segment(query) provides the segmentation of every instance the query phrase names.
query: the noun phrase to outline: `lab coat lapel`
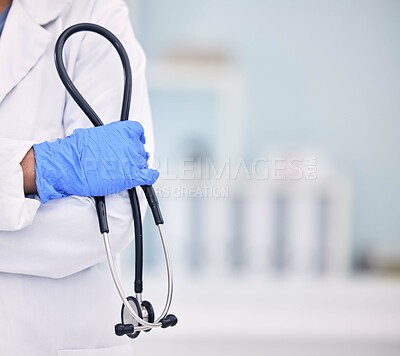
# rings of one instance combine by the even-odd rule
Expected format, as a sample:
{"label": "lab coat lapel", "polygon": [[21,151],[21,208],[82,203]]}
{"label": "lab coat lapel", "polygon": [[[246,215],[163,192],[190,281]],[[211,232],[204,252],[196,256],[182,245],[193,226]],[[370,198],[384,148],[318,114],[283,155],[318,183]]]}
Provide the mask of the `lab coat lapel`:
{"label": "lab coat lapel", "polygon": [[0,103],[4,99],[9,92],[17,85],[36,64],[46,50],[53,36],[36,22],[26,11],[19,0],[14,0],[13,4],[8,15],[8,19],[0,40]]}

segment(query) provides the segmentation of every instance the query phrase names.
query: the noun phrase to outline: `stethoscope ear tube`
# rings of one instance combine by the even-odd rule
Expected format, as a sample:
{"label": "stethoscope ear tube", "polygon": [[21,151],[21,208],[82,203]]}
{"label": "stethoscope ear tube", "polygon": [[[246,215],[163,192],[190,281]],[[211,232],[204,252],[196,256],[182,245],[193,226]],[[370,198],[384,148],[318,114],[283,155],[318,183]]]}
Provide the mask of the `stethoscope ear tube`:
{"label": "stethoscope ear tube", "polygon": [[106,206],[105,202],[105,198],[104,196],[94,197],[95,201],[96,211],[97,213],[100,231],[101,234],[108,233],[109,233],[109,228],[108,223]]}
{"label": "stethoscope ear tube", "polygon": [[139,199],[137,194],[137,190],[133,188],[128,190],[129,199],[130,199],[131,206],[134,222],[135,249],[135,273],[134,290],[137,295],[143,292],[143,241],[142,222],[140,206]]}
{"label": "stethoscope ear tube", "polygon": [[164,221],[161,212],[156,194],[153,187],[148,185],[145,185],[141,186],[143,190],[152,213],[155,223],[157,226],[164,223]]}
{"label": "stethoscope ear tube", "polygon": [[[164,328],[176,325],[178,319],[173,315],[167,315],[172,302],[173,288],[172,273],[166,237],[162,226],[164,222],[153,186],[144,185],[142,187],[153,216],[155,223],[158,227],[165,257],[168,283],[166,300],[163,311],[158,319],[154,321],[154,315],[146,321],[133,310],[123,289],[118,276],[114,263],[108,236],[109,230],[105,200],[103,196],[94,198],[100,229],[103,239],[109,266],[113,280],[125,308],[139,326],[134,326],[130,324],[116,324],[115,331],[117,335],[131,335],[140,331],[148,331],[153,328],[158,327]],[[132,73],[128,56],[122,44],[115,35],[101,26],[89,23],[80,23],[67,28],[59,37],[55,46],[55,62],[57,71],[67,91],[90,120],[94,126],[102,126],[103,122],[77,89],[70,78],[63,61],[63,48],[68,38],[75,33],[85,31],[94,32],[104,37],[114,46],[120,57],[123,66],[124,76],[124,90],[120,118],[121,122],[129,118],[130,103],[132,92]],[[135,282],[134,286],[135,292],[141,306],[141,294],[143,290],[143,248],[142,225],[139,201],[136,190],[132,188],[128,192],[131,204],[135,233]]]}
{"label": "stethoscope ear tube", "polygon": [[86,31],[96,33],[106,38],[115,48],[121,60],[124,74],[124,92],[122,102],[120,117],[121,121],[127,120],[129,116],[130,105],[132,92],[132,73],[129,58],[124,47],[117,37],[110,31],[98,25],[90,23],[79,23],[68,28],[58,37],[55,47],[55,65],[60,78],[70,95],[90,120],[94,126],[100,126],[104,124],[99,117],[75,86],[69,76],[63,61],[63,50],[65,43],[69,37],[78,32]]}

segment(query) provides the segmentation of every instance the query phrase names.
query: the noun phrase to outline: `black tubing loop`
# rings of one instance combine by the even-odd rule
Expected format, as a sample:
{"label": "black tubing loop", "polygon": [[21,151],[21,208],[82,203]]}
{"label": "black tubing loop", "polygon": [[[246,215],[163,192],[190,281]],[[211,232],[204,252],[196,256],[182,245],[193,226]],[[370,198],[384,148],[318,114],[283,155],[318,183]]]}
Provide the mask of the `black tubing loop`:
{"label": "black tubing loop", "polygon": [[[128,55],[122,44],[116,36],[108,30],[98,25],[90,23],[80,23],[67,28],[59,37],[55,45],[55,65],[60,78],[66,89],[94,126],[102,126],[103,122],[75,86],[69,76],[63,60],[63,52],[64,46],[69,37],[78,32],[93,32],[98,34],[107,39],[113,46],[116,50],[120,58],[122,64],[124,76],[124,88],[120,118],[121,121],[128,120],[129,114],[132,91],[132,72]],[[139,255],[143,254],[142,239],[142,224],[139,204],[135,188],[129,190],[129,195],[131,203],[135,229],[136,257],[136,277],[140,284],[142,283],[143,256]],[[104,197],[95,197],[96,205],[101,233],[109,232],[106,211],[106,207]]]}
{"label": "black tubing loop", "polygon": [[[69,76],[63,60],[63,52],[64,46],[69,37],[78,32],[87,31],[96,33],[104,37],[111,43],[118,53],[122,64],[124,76],[124,88],[120,118],[120,121],[128,120],[132,93],[132,72],[128,55],[122,44],[116,36],[108,30],[98,25],[90,23],[81,23],[72,26],[63,31],[59,37],[55,45],[55,65],[60,78],[66,89],[77,104],[87,116],[94,126],[102,126],[103,122],[75,86]],[[143,247],[142,224],[139,201],[136,188],[131,188],[128,192],[131,204],[135,230],[135,293],[141,293],[143,289]],[[142,186],[151,209],[157,225],[164,223],[162,217],[155,192],[151,186]],[[98,214],[100,229],[102,233],[109,232],[106,211],[106,206],[104,197],[95,197],[96,205],[96,209]],[[122,332],[122,326],[118,325],[118,332]],[[137,335],[136,333],[127,336]]]}
{"label": "black tubing loop", "polygon": [[[98,25],[90,23],[81,23],[72,26],[63,31],[57,40],[55,46],[55,65],[60,78],[66,89],[74,100],[90,120],[94,126],[103,126],[102,121],[90,105],[84,98],[73,83],[68,73],[63,60],[63,52],[64,46],[69,37],[78,32],[88,31],[96,33],[107,39],[111,43],[118,53],[122,63],[124,78],[124,88],[120,118],[121,122],[127,120],[129,116],[130,104],[132,92],[132,72],[128,55],[122,44],[114,34],[108,30]],[[105,199],[101,197],[95,197],[97,214],[98,214],[99,225],[101,233],[109,232],[106,210]],[[137,223],[134,214],[135,226]]]}
{"label": "black tubing loop", "polygon": [[124,92],[123,96],[120,120],[123,121],[127,120],[129,116],[130,103],[132,92],[132,73],[129,58],[120,40],[110,31],[98,25],[90,23],[80,23],[67,28],[59,37],[55,46],[55,65],[60,78],[68,92],[78,105],[91,121],[94,126],[101,126],[103,123],[96,113],[76,88],[69,76],[63,61],[63,50],[65,43],[69,37],[78,32],[87,31],[96,33],[107,39],[114,47],[118,53],[122,63],[124,74]]}

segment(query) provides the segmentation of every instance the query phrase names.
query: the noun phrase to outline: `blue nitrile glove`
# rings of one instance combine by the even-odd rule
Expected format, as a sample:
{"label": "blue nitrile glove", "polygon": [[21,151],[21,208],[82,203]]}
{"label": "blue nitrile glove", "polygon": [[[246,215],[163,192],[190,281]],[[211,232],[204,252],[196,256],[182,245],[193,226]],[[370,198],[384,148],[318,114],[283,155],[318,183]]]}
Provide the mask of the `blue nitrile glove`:
{"label": "blue nitrile glove", "polygon": [[46,142],[33,145],[36,162],[36,185],[41,202],[45,203],[49,200],[72,195],[85,196],[102,196],[122,191],[140,185],[152,185],[157,179],[159,174],[156,170],[148,169],[147,161],[149,157],[143,146],[145,142],[143,127],[136,121],[123,121],[86,129],[77,129],[69,136],[63,139],[59,139],[52,143]]}

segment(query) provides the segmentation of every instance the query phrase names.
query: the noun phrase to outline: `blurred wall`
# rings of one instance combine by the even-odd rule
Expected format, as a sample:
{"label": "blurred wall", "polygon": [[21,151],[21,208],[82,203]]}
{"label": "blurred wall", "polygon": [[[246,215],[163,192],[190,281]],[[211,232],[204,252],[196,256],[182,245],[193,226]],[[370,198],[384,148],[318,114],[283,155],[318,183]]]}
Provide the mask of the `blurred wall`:
{"label": "blurred wall", "polygon": [[[310,269],[311,256],[323,251],[315,236],[324,235],[327,249],[343,267],[348,243],[352,245],[355,262],[373,244],[384,245],[392,241],[399,243],[400,220],[397,216],[400,174],[397,154],[400,150],[398,138],[400,106],[400,1],[218,0],[130,0],[129,4],[136,33],[148,56],[148,78],[155,127],[157,157],[179,159],[179,153],[214,157],[226,147],[226,155],[240,155],[250,161],[260,157],[290,154],[317,156],[319,178],[310,184],[252,180],[244,184],[240,179],[231,182],[167,180],[165,170],[156,186],[198,184],[227,184],[233,189],[228,199],[161,198],[173,257],[176,285],[173,309],[180,319],[179,327],[138,339],[135,350],[144,356],[162,352],[177,355],[268,355],[399,355],[399,310],[400,280],[348,275],[348,268],[321,278],[319,261]],[[163,302],[161,291],[164,269],[161,252],[149,219],[145,227],[145,273],[151,274],[149,266],[153,266],[155,281],[146,284],[146,294],[158,308]],[[287,257],[282,254],[284,243],[293,257],[287,273],[280,273]],[[241,268],[247,248],[252,249],[245,274]],[[202,262],[208,269],[202,274],[197,272]],[[205,246],[209,247],[209,257],[205,258]],[[287,247],[288,235],[293,245]]]}
{"label": "blurred wall", "polygon": [[[400,130],[400,2],[387,0],[317,1],[219,0],[137,0],[130,3],[136,31],[150,62],[171,56],[176,50],[214,48],[225,54],[243,73],[246,108],[245,123],[243,135],[245,144],[243,154],[247,157],[256,157],[265,153],[272,146],[289,142],[300,147],[315,147],[325,153],[337,168],[351,179],[353,189],[352,226],[352,240],[356,254],[371,241],[399,239],[400,225],[397,206],[400,199],[400,168],[397,155],[400,150],[400,142],[397,137]],[[157,100],[153,103],[155,128],[166,118],[156,109]],[[208,117],[206,105],[203,113],[196,110],[195,121]],[[170,131],[180,130],[180,120],[171,120]],[[182,120],[191,121],[187,114]]]}

